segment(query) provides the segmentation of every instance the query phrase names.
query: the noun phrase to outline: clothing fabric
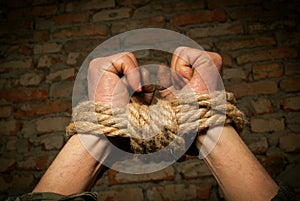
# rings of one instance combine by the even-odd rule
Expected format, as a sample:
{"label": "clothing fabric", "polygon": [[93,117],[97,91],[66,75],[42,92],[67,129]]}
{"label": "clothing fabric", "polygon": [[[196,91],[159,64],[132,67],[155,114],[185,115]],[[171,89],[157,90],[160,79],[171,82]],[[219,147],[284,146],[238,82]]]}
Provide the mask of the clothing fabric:
{"label": "clothing fabric", "polygon": [[[87,192],[66,196],[54,193],[46,192],[44,193],[28,193],[16,198],[17,199],[8,199],[5,201],[97,201],[97,193]],[[279,190],[277,194],[271,201],[296,201],[296,196],[292,190],[287,186],[280,182],[278,182],[279,184]]]}

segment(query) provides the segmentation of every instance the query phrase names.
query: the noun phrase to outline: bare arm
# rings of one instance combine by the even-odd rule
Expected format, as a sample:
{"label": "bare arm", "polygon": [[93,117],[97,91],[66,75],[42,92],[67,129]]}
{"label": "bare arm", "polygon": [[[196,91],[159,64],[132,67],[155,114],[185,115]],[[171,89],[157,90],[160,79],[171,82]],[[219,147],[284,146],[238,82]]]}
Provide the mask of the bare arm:
{"label": "bare arm", "polygon": [[[216,146],[204,160],[208,164],[220,186],[227,200],[246,201],[250,200],[263,201],[270,200],[277,194],[278,188],[277,184],[273,180],[240,138],[236,131],[230,126],[225,126],[222,131],[220,138]],[[196,143],[199,150],[201,146],[206,146],[204,142],[205,136],[198,136]],[[220,127],[216,127],[209,132],[218,132],[218,129],[223,129]],[[213,141],[217,139],[209,139]]]}
{"label": "bare arm", "polygon": [[104,166],[94,158],[90,154],[84,145],[83,145],[81,140],[97,143],[97,148],[99,152],[99,161],[104,160],[109,156],[109,150],[107,150],[107,142],[101,141],[98,137],[85,135],[80,138],[79,135],[74,135],[76,136],[71,137],[55,159],[42,178],[33,191],[34,192],[51,192],[60,194],[64,195],[68,195],[72,194],[79,193],[90,190],[96,180],[98,174]]}

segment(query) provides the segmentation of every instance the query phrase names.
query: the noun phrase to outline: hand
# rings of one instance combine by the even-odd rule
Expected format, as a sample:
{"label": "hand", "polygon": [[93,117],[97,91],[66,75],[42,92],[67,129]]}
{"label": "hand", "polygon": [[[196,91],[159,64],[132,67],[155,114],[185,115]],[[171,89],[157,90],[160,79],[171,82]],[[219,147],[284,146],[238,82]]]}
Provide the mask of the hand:
{"label": "hand", "polygon": [[[174,51],[171,63],[171,71],[169,71],[165,68],[160,68],[158,74],[160,82],[165,86],[170,86],[167,89],[162,91],[162,96],[168,99],[173,98],[174,94],[178,93],[182,93],[186,92],[191,91],[199,93],[208,93],[220,88],[220,79],[219,74],[221,70],[222,64],[222,59],[220,55],[216,53],[212,52],[205,52],[207,51],[186,47],[179,47]],[[170,74],[169,78],[166,78],[165,74]]]}
{"label": "hand", "polygon": [[[88,85],[89,99],[92,100],[107,103],[117,107],[123,107],[128,104],[130,99],[133,102],[144,104],[150,104],[153,98],[153,95],[155,90],[155,86],[141,86],[141,80],[147,83],[149,79],[149,73],[145,68],[137,69],[138,65],[136,60],[133,54],[125,52],[106,57],[98,58],[91,61],[89,66],[88,81]],[[130,92],[136,91],[133,96],[130,96]]]}

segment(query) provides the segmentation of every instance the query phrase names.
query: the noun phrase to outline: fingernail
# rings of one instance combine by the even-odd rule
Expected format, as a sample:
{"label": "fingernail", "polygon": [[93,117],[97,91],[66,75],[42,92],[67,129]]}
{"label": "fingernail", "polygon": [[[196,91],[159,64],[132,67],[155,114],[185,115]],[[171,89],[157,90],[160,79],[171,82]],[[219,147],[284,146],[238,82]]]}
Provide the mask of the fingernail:
{"label": "fingernail", "polygon": [[142,91],[142,87],[141,83],[139,83],[137,89],[136,90],[137,92],[141,92]]}

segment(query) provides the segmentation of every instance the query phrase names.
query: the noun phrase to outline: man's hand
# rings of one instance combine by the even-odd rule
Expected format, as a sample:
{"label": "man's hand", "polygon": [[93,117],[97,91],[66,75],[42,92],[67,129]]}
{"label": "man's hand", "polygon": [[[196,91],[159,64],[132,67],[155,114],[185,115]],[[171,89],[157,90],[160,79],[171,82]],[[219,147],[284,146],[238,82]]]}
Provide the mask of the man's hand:
{"label": "man's hand", "polygon": [[[152,100],[155,89],[155,86],[148,86],[142,87],[141,83],[142,79],[146,84],[149,78],[149,73],[145,68],[137,69],[138,65],[136,60],[133,54],[125,52],[106,57],[98,58],[91,61],[89,67],[88,81],[88,85],[89,99],[92,100],[107,103],[117,107],[123,107],[128,104],[130,99],[134,102],[145,104],[149,104]],[[129,93],[133,91],[137,92],[131,97]],[[123,78],[121,77],[126,76]]]}
{"label": "man's hand", "polygon": [[[184,93],[190,91],[201,93],[208,93],[213,91],[219,88],[220,80],[219,73],[221,70],[222,64],[222,60],[220,55],[216,53],[212,52],[205,52],[207,51],[186,47],[179,47],[174,51],[171,63],[171,70],[167,72],[166,68],[159,69],[158,75],[160,82],[162,82],[164,86],[170,86],[161,92],[162,96],[168,100],[172,98],[174,94],[179,93]],[[164,77],[167,73],[171,76],[168,78]]]}

